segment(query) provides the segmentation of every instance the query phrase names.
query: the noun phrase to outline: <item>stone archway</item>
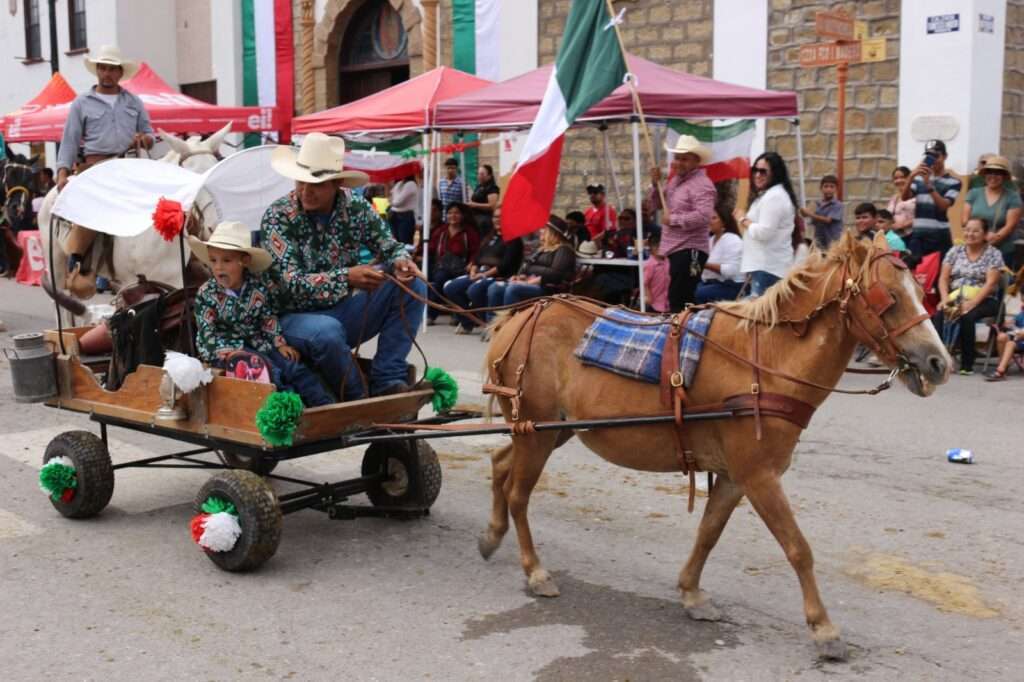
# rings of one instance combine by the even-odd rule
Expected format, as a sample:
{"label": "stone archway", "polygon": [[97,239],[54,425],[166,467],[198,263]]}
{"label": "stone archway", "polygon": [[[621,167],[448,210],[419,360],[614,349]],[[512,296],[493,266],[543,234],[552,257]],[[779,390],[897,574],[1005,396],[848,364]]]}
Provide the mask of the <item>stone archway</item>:
{"label": "stone archway", "polygon": [[[322,110],[336,105],[338,101],[339,86],[338,61],[342,41],[350,21],[367,0],[327,0],[323,16],[316,26],[314,34],[313,64],[316,110]],[[422,73],[422,54],[421,17],[411,0],[387,0],[399,14],[407,35],[410,77],[414,77]]]}

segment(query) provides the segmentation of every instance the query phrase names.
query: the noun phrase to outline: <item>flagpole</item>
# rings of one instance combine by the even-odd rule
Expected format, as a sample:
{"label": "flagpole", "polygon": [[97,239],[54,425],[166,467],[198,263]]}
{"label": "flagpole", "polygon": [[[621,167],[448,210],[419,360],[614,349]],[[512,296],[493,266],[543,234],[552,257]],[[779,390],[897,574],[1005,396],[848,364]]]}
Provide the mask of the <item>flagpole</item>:
{"label": "flagpole", "polygon": [[[623,56],[623,60],[626,65],[627,73],[626,79],[631,91],[633,103],[634,112],[639,118],[640,125],[644,135],[648,153],[653,163],[657,163],[652,140],[635,81],[635,77],[629,68],[628,55],[618,25],[615,21],[616,14],[612,0],[606,0],[610,20]],[[663,189],[660,183],[656,186],[663,211],[668,214],[668,208]],[[640,210],[639,205],[635,209]]]}

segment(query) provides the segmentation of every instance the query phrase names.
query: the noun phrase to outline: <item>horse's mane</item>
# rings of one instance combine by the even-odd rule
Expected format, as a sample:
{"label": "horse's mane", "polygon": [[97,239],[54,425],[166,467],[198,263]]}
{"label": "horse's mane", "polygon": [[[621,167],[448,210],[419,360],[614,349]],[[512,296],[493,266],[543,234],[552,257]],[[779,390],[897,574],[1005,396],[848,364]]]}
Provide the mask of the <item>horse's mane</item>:
{"label": "horse's mane", "polygon": [[822,279],[826,280],[819,288],[822,293],[822,301],[829,281],[841,264],[850,260],[862,246],[850,233],[846,233],[824,253],[813,247],[804,262],[767,290],[764,295],[756,299],[719,303],[719,307],[742,318],[749,324],[761,324],[771,328],[781,322],[780,311],[789,303],[801,292],[811,291],[813,284]]}

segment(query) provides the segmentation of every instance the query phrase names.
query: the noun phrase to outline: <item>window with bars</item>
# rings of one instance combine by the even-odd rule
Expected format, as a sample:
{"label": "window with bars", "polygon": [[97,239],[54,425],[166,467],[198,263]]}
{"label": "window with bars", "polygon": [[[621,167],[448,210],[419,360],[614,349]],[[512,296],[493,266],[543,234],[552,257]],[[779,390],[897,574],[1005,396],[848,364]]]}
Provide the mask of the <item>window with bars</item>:
{"label": "window with bars", "polygon": [[25,51],[25,60],[42,60],[40,27],[39,10],[39,0],[24,0]]}
{"label": "window with bars", "polygon": [[85,0],[69,0],[68,4],[69,16],[69,50],[87,50],[86,21],[86,17]]}

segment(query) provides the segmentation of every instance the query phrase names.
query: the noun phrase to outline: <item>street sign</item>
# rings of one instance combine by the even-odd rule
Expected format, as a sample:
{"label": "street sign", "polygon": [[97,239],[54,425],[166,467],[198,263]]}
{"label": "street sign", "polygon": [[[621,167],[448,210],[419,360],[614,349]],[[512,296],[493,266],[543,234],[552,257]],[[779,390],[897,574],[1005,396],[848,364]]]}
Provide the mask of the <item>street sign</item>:
{"label": "street sign", "polygon": [[820,11],[815,14],[815,31],[818,36],[840,40],[855,40],[855,21],[848,15],[842,12]]}
{"label": "street sign", "polygon": [[856,63],[862,61],[862,45],[861,40],[841,43],[820,43],[804,45],[799,48],[799,62],[802,67],[809,67],[833,65],[843,63]]}
{"label": "street sign", "polygon": [[878,62],[886,60],[886,38],[882,37],[872,38],[861,41],[861,57],[859,61],[864,62]]}

